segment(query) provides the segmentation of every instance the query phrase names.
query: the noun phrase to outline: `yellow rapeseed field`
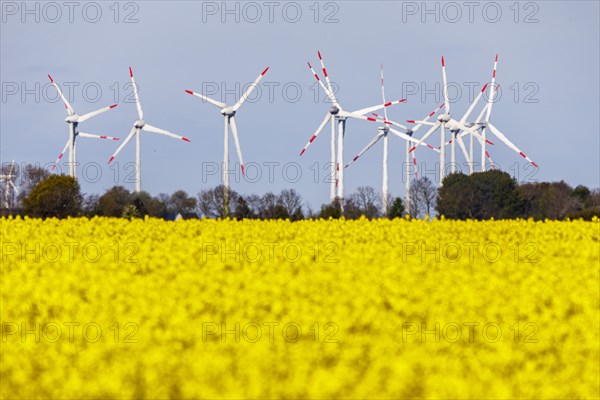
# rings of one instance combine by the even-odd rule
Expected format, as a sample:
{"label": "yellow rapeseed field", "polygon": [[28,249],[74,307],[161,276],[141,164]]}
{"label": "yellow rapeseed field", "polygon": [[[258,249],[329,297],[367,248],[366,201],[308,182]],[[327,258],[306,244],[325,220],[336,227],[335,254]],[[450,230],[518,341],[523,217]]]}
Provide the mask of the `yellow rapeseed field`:
{"label": "yellow rapeseed field", "polygon": [[0,219],[2,260],[0,277],[2,330],[0,378],[1,398],[414,398],[597,398],[599,394],[599,282],[600,221],[533,222],[524,220],[475,222],[398,220],[356,221],[175,221],[95,218],[91,219],[24,219]]}

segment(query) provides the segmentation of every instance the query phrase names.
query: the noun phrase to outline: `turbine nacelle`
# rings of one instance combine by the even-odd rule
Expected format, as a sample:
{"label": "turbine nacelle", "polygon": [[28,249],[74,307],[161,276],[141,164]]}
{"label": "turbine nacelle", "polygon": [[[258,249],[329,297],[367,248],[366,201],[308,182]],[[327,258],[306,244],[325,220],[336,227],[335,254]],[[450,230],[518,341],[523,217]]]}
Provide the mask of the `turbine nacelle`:
{"label": "turbine nacelle", "polygon": [[451,116],[449,114],[445,113],[438,116],[438,121],[442,123],[446,123],[450,121],[451,120]]}
{"label": "turbine nacelle", "polygon": [[336,106],[332,106],[330,109],[330,113],[333,115],[337,115],[339,113],[340,109]]}
{"label": "turbine nacelle", "polygon": [[134,127],[138,129],[142,129],[145,125],[145,121],[140,119],[140,120],[135,121],[134,126]]}
{"label": "turbine nacelle", "polygon": [[378,130],[382,132],[387,135],[389,132],[389,127],[387,126],[382,126],[378,127]]}
{"label": "turbine nacelle", "polygon": [[225,107],[220,110],[220,113],[225,116],[234,116],[236,112],[232,107]]}
{"label": "turbine nacelle", "polygon": [[79,115],[77,114],[72,114],[74,115],[70,115],[65,118],[65,122],[70,123],[77,123],[79,119]]}

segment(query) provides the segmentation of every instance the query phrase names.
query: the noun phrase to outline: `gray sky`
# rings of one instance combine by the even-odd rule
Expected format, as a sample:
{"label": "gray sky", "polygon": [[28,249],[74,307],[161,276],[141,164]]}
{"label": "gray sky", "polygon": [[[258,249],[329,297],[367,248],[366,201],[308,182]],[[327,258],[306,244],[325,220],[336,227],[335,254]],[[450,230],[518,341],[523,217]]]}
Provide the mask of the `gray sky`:
{"label": "gray sky", "polygon": [[[236,116],[245,164],[253,163],[250,181],[233,177],[232,188],[243,193],[279,192],[283,188],[296,188],[315,209],[328,200],[329,188],[325,168],[329,158],[329,129],[322,133],[302,158],[297,155],[322,120],[329,106],[306,65],[307,60],[318,66],[317,50],[322,51],[330,77],[339,88],[337,96],[344,109],[353,110],[380,103],[379,64],[385,64],[387,100],[407,97],[408,102],[389,109],[389,117],[399,122],[424,116],[441,103],[441,56],[445,55],[453,117],[460,117],[479,88],[490,78],[495,54],[499,52],[498,79],[502,96],[493,107],[492,122],[541,167],[536,174],[521,157],[496,140],[490,151],[495,162],[520,180],[565,181],[599,187],[599,6],[597,1],[483,2],[430,3],[414,2],[337,1],[333,2],[235,2],[153,1],[119,2],[118,11],[113,2],[29,3],[2,1],[1,50],[2,99],[0,117],[1,162],[53,163],[67,139],[66,114],[47,78],[49,72],[60,83],[79,115],[116,102],[119,107],[80,125],[80,131],[125,138],[137,116],[130,98],[128,65],[134,68],[146,122],[190,138],[191,144],[148,133],[142,136],[142,188],[154,194],[183,189],[193,194],[221,183],[220,175],[208,173],[223,159],[223,119],[216,108],[186,94],[183,89],[211,91],[216,99],[234,104],[242,89],[267,66],[271,66],[258,91]],[[110,169],[106,163],[119,142],[78,139],[78,148],[79,174],[83,191],[100,193],[118,182],[133,190],[135,183],[126,181],[136,154],[134,141],[117,157],[117,165]],[[347,193],[364,184],[380,189],[382,147],[380,143],[345,172]],[[352,120],[347,123],[345,158],[351,160],[377,132],[377,124]],[[393,194],[403,195],[404,141],[390,137],[390,189]],[[434,176],[436,155],[423,149],[417,155]],[[238,162],[231,142],[231,161]],[[438,134],[428,142],[439,145]]]}

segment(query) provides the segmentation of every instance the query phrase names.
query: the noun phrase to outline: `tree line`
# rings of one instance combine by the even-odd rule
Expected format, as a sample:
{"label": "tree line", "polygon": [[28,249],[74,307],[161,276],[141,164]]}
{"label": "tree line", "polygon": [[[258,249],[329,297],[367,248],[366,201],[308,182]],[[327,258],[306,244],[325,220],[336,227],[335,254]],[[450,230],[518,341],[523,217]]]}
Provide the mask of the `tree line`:
{"label": "tree line", "polygon": [[317,210],[313,210],[295,189],[285,189],[278,193],[269,192],[262,195],[253,194],[243,195],[229,189],[227,199],[222,185],[201,191],[194,196],[182,190],[169,194],[164,193],[154,196],[146,192],[131,192],[122,186],[114,186],[102,194],[82,194],[76,180],[67,176],[50,174],[47,170],[28,164],[20,174],[19,197],[5,200],[6,192],[1,190],[2,215],[25,215],[36,217],[100,216],[133,218],[148,216],[167,219],[190,218],[277,219],[297,220],[319,218],[396,218],[408,215],[414,218],[429,218],[439,214],[449,219],[498,219],[531,218],[538,220],[549,219],[582,218],[588,220],[600,214],[600,189],[591,190],[581,184],[573,188],[565,182],[537,182],[518,184],[509,174],[499,171],[489,171],[467,175],[459,173],[448,175],[438,189],[426,176],[412,181],[410,188],[409,205],[402,198],[390,196],[387,216],[382,213],[381,195],[371,186],[362,186],[341,201],[337,198],[334,202],[324,204]]}

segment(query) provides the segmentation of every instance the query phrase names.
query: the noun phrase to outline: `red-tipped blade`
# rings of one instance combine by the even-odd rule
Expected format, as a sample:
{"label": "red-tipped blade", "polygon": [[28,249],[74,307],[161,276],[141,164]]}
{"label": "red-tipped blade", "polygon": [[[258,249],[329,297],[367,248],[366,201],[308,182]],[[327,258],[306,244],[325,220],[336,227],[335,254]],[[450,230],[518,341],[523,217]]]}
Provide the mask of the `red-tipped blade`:
{"label": "red-tipped blade", "polygon": [[109,164],[113,161],[115,157],[113,155],[109,160],[108,162]]}
{"label": "red-tipped blade", "polygon": [[118,104],[114,104],[110,106],[110,109],[117,107]]}
{"label": "red-tipped blade", "polygon": [[129,67],[130,77],[134,77],[133,76],[132,68],[130,67]]}
{"label": "red-tipped blade", "polygon": [[190,139],[186,138],[187,137],[182,137],[182,140],[187,142],[191,142]]}
{"label": "red-tipped blade", "polygon": [[266,74],[269,69],[269,67],[268,67],[260,74],[263,76]]}

